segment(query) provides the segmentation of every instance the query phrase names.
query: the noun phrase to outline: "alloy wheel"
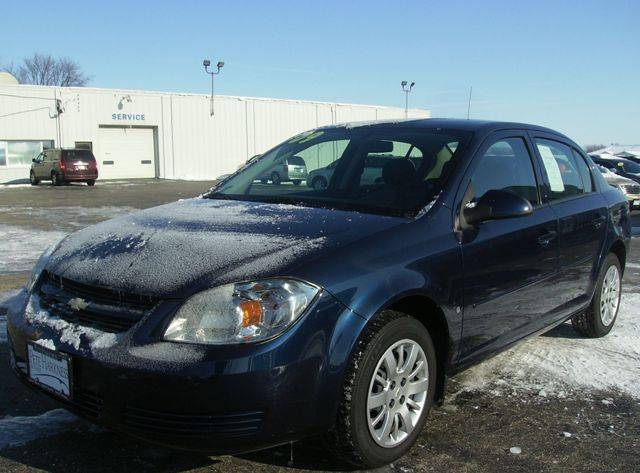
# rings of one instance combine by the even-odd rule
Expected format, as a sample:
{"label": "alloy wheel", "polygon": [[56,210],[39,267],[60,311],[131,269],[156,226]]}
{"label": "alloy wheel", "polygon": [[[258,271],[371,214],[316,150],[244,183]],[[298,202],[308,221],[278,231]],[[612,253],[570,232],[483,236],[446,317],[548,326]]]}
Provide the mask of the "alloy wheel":
{"label": "alloy wheel", "polygon": [[408,339],[404,339],[395,343],[388,348],[378,362],[370,383],[367,400],[367,420],[370,433],[377,444],[386,448],[393,448],[403,442],[413,431],[424,411],[429,387],[428,363],[427,358],[421,346],[415,341]]}
{"label": "alloy wheel", "polygon": [[600,305],[601,321],[603,325],[607,327],[613,323],[617,313],[620,297],[620,275],[617,266],[613,265],[608,268],[603,280],[600,299]]}

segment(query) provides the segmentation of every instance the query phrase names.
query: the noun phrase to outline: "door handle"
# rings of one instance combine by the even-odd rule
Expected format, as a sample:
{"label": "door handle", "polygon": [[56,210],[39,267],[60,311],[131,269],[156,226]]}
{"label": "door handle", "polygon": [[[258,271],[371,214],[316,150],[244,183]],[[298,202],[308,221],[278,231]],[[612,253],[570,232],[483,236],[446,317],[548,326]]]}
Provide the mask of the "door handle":
{"label": "door handle", "polygon": [[554,230],[550,230],[540,235],[537,239],[538,244],[541,246],[545,247],[549,245],[553,240],[557,238],[557,232]]}

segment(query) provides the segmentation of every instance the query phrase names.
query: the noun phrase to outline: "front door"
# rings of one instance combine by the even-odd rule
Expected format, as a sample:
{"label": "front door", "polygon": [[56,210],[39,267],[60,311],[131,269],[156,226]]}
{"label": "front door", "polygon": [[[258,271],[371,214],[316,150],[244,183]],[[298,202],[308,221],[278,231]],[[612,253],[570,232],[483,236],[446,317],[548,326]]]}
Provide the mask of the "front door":
{"label": "front door", "polygon": [[475,157],[462,184],[464,195],[456,204],[458,209],[476,201],[488,190],[501,190],[511,192],[529,200],[534,208],[531,215],[502,220],[490,220],[461,230],[464,278],[464,317],[460,361],[464,363],[504,346],[533,331],[542,324],[545,314],[554,309],[554,301],[547,298],[547,291],[552,289],[552,277],[557,271],[557,217],[549,205],[542,203],[538,184],[540,177],[538,166],[532,158],[529,142],[524,132],[500,132],[488,139]]}

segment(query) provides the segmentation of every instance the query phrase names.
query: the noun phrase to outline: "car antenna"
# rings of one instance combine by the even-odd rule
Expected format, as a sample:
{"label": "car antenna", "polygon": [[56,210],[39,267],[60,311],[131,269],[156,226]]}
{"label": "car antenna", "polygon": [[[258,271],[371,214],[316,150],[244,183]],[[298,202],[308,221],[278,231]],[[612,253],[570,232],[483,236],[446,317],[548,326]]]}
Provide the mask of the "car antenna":
{"label": "car antenna", "polygon": [[471,99],[472,95],[472,86],[470,86],[469,91],[468,101],[467,120],[471,119],[470,118]]}

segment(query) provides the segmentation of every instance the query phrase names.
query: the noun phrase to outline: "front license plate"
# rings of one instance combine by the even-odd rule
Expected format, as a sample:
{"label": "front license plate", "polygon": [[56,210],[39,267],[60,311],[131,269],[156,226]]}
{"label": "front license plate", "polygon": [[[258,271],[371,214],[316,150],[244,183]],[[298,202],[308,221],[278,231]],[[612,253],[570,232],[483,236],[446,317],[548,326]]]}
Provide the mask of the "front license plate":
{"label": "front license plate", "polygon": [[28,346],[29,376],[30,380],[47,390],[66,399],[71,398],[71,366],[70,357],[63,353],[55,351],[31,342]]}

